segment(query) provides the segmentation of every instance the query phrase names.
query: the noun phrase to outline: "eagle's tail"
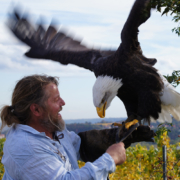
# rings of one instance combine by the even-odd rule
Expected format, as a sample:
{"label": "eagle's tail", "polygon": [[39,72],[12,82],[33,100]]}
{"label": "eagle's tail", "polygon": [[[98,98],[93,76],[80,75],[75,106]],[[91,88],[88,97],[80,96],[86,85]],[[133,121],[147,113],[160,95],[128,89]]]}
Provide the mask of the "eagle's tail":
{"label": "eagle's tail", "polygon": [[164,84],[164,88],[162,94],[161,93],[160,98],[162,103],[161,108],[161,114],[160,112],[159,117],[158,121],[163,122],[172,122],[172,117],[171,119],[170,113],[176,120],[180,121],[180,93],[178,93],[174,87],[160,74],[160,75],[162,79]]}

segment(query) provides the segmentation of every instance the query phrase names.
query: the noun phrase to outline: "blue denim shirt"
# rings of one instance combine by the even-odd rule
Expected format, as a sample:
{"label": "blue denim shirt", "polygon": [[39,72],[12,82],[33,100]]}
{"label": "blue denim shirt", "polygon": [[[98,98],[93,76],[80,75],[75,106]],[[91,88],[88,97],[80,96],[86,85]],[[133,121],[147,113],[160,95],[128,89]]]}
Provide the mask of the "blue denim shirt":
{"label": "blue denim shirt", "polygon": [[5,173],[2,180],[68,180],[89,180],[93,179],[98,180],[106,180],[108,173],[115,172],[115,165],[114,161],[108,153],[103,154],[102,156],[92,163],[88,162],[80,170],[78,166],[77,161],[80,157],[79,153],[80,143],[81,141],[79,136],[73,132],[69,132],[65,127],[65,130],[61,132],[56,132],[57,137],[58,136],[63,133],[65,138],[60,139],[60,143],[46,136],[45,133],[41,133],[37,131],[31,127],[26,125],[17,125],[11,127],[7,135],[6,141],[4,145],[4,154],[2,160],[5,169]]}

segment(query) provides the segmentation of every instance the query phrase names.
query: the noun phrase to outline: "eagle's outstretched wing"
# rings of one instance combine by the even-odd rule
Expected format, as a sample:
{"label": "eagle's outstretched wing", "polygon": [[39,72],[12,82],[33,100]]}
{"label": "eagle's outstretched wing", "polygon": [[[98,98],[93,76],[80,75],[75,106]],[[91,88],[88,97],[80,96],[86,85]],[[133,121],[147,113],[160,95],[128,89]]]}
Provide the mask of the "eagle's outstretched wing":
{"label": "eagle's outstretched wing", "polygon": [[141,47],[139,42],[138,39],[138,31],[139,33],[138,27],[143,23],[147,21],[147,20],[150,16],[151,7],[150,6],[150,0],[146,1],[135,1],[135,2],[127,20],[122,30],[121,35],[122,44],[124,49],[134,55],[144,63],[152,65],[153,65],[158,61],[154,58],[146,58],[142,53]]}
{"label": "eagle's outstretched wing", "polygon": [[93,71],[93,65],[95,61],[99,58],[104,56],[108,56],[114,53],[116,51],[106,50],[102,50],[90,49],[83,45],[82,45],[80,41],[75,40],[71,37],[67,36],[64,32],[60,31],[58,32],[55,27],[51,24],[46,31],[40,23],[36,29],[25,17],[20,17],[19,12],[15,11],[9,20],[8,25],[11,30],[16,37],[30,47],[30,50],[25,54],[27,57],[39,59],[49,59],[60,62],[60,63],[65,65],[69,64],[73,64]]}

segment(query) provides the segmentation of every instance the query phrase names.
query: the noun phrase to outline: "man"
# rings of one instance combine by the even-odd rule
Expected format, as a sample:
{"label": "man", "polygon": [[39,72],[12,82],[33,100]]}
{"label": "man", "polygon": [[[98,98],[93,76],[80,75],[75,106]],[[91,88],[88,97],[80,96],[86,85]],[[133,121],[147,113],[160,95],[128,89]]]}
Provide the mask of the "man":
{"label": "man", "polygon": [[[4,106],[1,111],[2,128],[6,125],[11,126],[4,145],[2,163],[4,164],[5,172],[2,180],[17,180],[21,179],[30,180],[36,180],[41,179],[46,180],[81,179],[85,180],[94,179],[98,180],[103,179],[107,179],[108,173],[111,173],[115,171],[115,165],[122,164],[126,159],[124,144],[120,143],[114,144],[118,129],[97,131],[97,130],[81,133],[78,135],[73,132],[69,132],[66,128],[60,112],[65,104],[64,100],[61,97],[58,88],[58,81],[56,77],[54,77],[43,75],[33,75],[22,78],[16,85],[12,97],[12,106]],[[139,129],[124,143],[128,147],[132,142],[146,140],[151,142],[154,132],[144,126],[143,130]],[[85,161],[91,161],[92,163],[88,162],[80,170],[78,167],[77,160],[81,157]],[[139,138],[144,134],[144,137]]]}

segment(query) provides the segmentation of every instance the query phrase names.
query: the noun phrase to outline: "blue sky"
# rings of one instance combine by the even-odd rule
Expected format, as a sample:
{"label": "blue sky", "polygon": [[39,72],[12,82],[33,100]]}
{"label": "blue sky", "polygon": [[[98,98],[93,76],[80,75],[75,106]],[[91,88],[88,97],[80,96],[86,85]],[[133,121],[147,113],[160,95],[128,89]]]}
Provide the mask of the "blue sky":
{"label": "blue sky", "polygon": [[[134,0],[122,1],[124,0],[75,0],[50,0],[52,1],[44,0],[31,0],[30,2],[22,0],[18,1],[1,0],[1,6],[2,8],[0,14],[0,81],[1,85],[0,92],[0,105],[1,107],[6,104],[11,105],[11,95],[17,80],[27,75],[36,74],[34,73],[53,75],[60,77],[60,83],[59,88],[61,96],[65,101],[66,103],[61,114],[65,120],[69,119],[98,118],[92,99],[92,88],[95,81],[94,73],[72,65],[65,66],[58,64],[60,63],[44,60],[31,60],[23,56],[28,47],[21,43],[11,34],[6,26],[6,22],[9,11],[10,13],[14,6],[21,6],[21,9],[28,12],[32,22],[37,22],[40,15],[43,17],[45,25],[48,25],[53,18],[59,28],[63,28],[69,31],[69,34],[73,34],[78,39],[82,39],[82,43],[83,43],[90,47],[117,48],[121,41],[120,38],[120,32],[126,20]],[[161,16],[161,14],[153,10],[152,13],[151,18],[144,24],[140,27],[139,39],[144,55],[148,57],[155,57],[158,61],[155,67],[164,75],[169,74],[174,70],[180,70],[180,38],[175,34],[171,32],[171,29],[178,25],[172,22],[172,17],[168,16]],[[126,117],[126,112],[122,103],[118,98],[115,98],[106,113],[106,117]],[[178,92],[180,91],[177,87]]]}

